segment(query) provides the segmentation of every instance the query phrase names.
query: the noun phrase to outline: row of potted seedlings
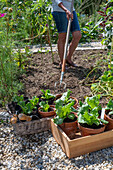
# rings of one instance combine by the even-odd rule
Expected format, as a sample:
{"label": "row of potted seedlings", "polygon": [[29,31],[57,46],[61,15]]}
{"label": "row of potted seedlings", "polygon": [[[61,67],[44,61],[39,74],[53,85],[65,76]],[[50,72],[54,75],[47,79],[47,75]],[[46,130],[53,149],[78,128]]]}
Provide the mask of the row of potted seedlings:
{"label": "row of potted seedlings", "polygon": [[15,96],[10,104],[8,104],[8,107],[10,111],[13,115],[13,117],[11,119],[11,123],[13,124],[26,121],[30,121],[39,119],[45,117],[50,117],[55,114],[54,109],[54,101],[56,97],[56,96],[50,93],[50,90],[45,90],[47,91],[41,90],[43,94],[37,97],[35,96],[32,97],[32,99],[27,98],[29,97],[24,97],[23,95],[19,96]]}
{"label": "row of potted seedlings", "polygon": [[106,130],[110,130],[113,129],[113,103],[112,99],[109,101],[105,109],[105,113],[103,118],[101,118],[102,108],[100,102],[100,95],[89,97],[86,98],[84,103],[83,104],[80,100],[78,108],[78,100],[75,98],[71,96],[71,91],[69,90],[66,92],[62,94],[55,95],[51,94],[49,89],[45,91],[41,90],[43,94],[44,95],[42,95],[38,97],[34,96],[32,99],[24,98],[23,95],[14,97],[13,102],[12,102],[15,109],[16,114],[13,114],[13,118],[12,116],[11,121],[12,124],[23,121],[29,121],[38,119],[46,117],[53,117],[53,121],[68,135],[70,139],[74,138],[77,131],[80,130],[82,136],[84,136],[101,133],[102,132]]}

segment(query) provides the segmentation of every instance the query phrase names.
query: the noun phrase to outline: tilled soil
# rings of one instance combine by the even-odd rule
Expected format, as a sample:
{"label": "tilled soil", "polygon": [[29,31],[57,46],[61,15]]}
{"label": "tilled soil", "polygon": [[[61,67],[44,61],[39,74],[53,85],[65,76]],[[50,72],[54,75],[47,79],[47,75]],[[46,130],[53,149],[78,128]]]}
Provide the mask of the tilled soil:
{"label": "tilled soil", "polygon": [[[52,62],[52,53],[42,53],[33,54],[29,59],[29,63],[27,69],[26,74],[23,75],[22,80],[25,86],[24,87],[24,92],[26,96],[31,97],[35,95],[36,96],[42,94],[41,89],[45,89],[43,90],[50,89],[51,93],[58,94],[58,93],[62,93],[68,89],[72,90],[72,96],[78,98],[76,99],[81,100],[83,101],[85,96],[91,96],[91,92],[90,85],[92,82],[96,82],[94,81],[101,76],[104,69],[104,60],[107,56],[107,51],[105,50],[79,50],[81,51],[76,51],[73,55],[72,60],[77,64],[77,68],[67,66],[67,68],[65,72],[63,80],[66,84],[66,88],[64,91],[64,87],[63,83],[60,89],[59,82],[60,78],[61,74],[61,69],[59,66],[60,61],[57,53],[58,52],[54,53],[54,62]],[[55,88],[55,82],[58,82],[58,83]]]}

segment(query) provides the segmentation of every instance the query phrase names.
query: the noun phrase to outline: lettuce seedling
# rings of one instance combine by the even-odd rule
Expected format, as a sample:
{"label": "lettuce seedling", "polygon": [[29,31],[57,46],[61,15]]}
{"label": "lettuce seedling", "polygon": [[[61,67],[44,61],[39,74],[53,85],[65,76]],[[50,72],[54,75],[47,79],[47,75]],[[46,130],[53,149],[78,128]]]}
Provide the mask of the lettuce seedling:
{"label": "lettuce seedling", "polygon": [[96,95],[98,96],[87,97],[85,100],[85,104],[83,104],[80,100],[80,106],[78,110],[78,122],[80,123],[87,124],[91,126],[91,125],[96,124],[97,126],[101,124],[102,123],[106,124],[109,123],[105,120],[99,118],[99,110],[102,110],[102,108],[100,104],[99,103],[100,95]]}
{"label": "lettuce seedling", "polygon": [[71,98],[70,99],[70,95],[72,91],[68,89],[67,92],[63,93],[61,97],[61,98],[56,100],[55,103],[59,103],[60,100],[62,100],[64,104],[64,105],[69,103],[73,101],[75,102],[75,100]]}
{"label": "lettuce seedling", "polygon": [[57,96],[52,94],[51,94],[49,89],[48,88],[45,92],[42,88],[41,90],[43,94],[41,98],[44,99],[49,100],[47,99],[55,98]]}
{"label": "lettuce seedling", "polygon": [[29,99],[30,103],[34,106],[36,106],[38,103],[39,102],[39,98],[38,98],[35,96],[33,96],[32,99]]}
{"label": "lettuce seedling", "polygon": [[32,113],[33,109],[36,109],[36,107],[31,104],[33,103],[28,102],[26,105],[25,101],[21,101],[17,104],[21,107],[23,113],[27,115]]}
{"label": "lettuce seedling", "polygon": [[73,107],[74,103],[74,101],[72,101],[72,102],[65,105],[62,105],[65,103],[61,100],[59,100],[56,104],[55,106],[56,110],[56,114],[57,116],[53,119],[54,121],[54,123],[58,124],[62,124],[64,121],[64,119],[68,118],[72,120],[74,120],[75,116],[74,113],[71,112],[76,112],[75,108]]}
{"label": "lettuce seedling", "polygon": [[110,99],[107,105],[107,106],[106,110],[110,110],[110,113],[109,111],[108,115],[112,115],[113,113],[113,100],[111,99]]}
{"label": "lettuce seedling", "polygon": [[48,112],[48,110],[50,107],[47,101],[45,102],[46,101],[41,101],[39,104],[41,108],[42,111],[44,112]]}
{"label": "lettuce seedling", "polygon": [[15,103],[16,101],[17,103],[21,108],[23,113],[27,115],[27,114],[31,114],[34,109],[37,109],[37,105],[39,101],[39,100],[40,99],[35,96],[33,96],[31,100],[30,98],[26,104],[26,100],[25,102],[23,95],[19,96],[16,96],[14,99]]}

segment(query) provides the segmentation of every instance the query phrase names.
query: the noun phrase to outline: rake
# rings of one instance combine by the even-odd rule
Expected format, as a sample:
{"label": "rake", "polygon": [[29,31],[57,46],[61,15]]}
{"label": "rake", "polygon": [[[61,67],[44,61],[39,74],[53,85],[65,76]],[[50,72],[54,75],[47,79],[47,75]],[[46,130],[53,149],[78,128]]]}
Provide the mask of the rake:
{"label": "rake", "polygon": [[[64,84],[64,89],[66,89],[66,84],[63,80],[64,75],[65,71],[66,58],[67,54],[67,50],[68,46],[69,36],[71,24],[71,18],[69,18],[67,31],[66,38],[65,46],[64,51],[63,61],[61,74],[60,81],[55,82],[55,87],[56,87],[58,83],[60,86],[61,89],[61,85]],[[72,14],[73,9],[74,1],[75,0],[72,0],[71,6],[71,10],[70,10]]]}

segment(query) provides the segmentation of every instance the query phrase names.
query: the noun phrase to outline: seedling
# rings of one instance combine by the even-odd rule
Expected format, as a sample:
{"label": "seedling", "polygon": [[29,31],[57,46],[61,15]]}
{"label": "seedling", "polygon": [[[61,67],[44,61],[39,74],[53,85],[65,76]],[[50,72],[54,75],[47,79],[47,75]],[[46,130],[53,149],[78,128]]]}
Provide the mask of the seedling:
{"label": "seedling", "polygon": [[62,105],[65,103],[61,100],[59,100],[56,104],[55,106],[56,110],[56,115],[57,115],[54,119],[54,123],[58,124],[62,124],[64,120],[64,119],[68,118],[72,120],[74,120],[75,116],[74,113],[71,112],[76,112],[76,111],[73,106],[74,105],[74,101],[72,101],[72,102],[65,105]]}
{"label": "seedling", "polygon": [[110,99],[107,105],[107,106],[106,110],[110,110],[111,111],[107,114],[109,115],[113,115],[113,100],[111,99]]}
{"label": "seedling", "polygon": [[44,99],[49,100],[50,99],[54,99],[56,96],[50,93],[50,90],[48,88],[45,92],[42,88],[41,90],[43,94],[41,98]]}
{"label": "seedling", "polygon": [[48,103],[49,102],[41,101],[39,104],[41,108],[42,111],[44,112],[48,112],[48,110],[50,107]]}
{"label": "seedling", "polygon": [[63,93],[61,97],[61,98],[56,100],[55,103],[59,103],[60,100],[60,102],[63,101],[64,105],[69,103],[73,101],[75,102],[75,100],[71,98],[70,99],[70,95],[72,91],[68,89],[67,92]]}
{"label": "seedling", "polygon": [[80,100],[80,107],[78,111],[78,122],[80,123],[87,124],[91,126],[91,125],[96,124],[98,126],[102,123],[106,124],[108,123],[107,121],[100,118],[99,117],[99,111],[103,109],[102,108],[100,104],[99,103],[100,95],[96,95],[98,96],[88,97],[85,99],[85,104],[83,104]]}

